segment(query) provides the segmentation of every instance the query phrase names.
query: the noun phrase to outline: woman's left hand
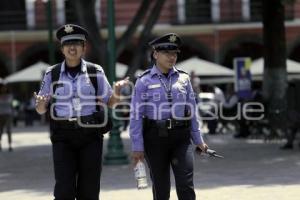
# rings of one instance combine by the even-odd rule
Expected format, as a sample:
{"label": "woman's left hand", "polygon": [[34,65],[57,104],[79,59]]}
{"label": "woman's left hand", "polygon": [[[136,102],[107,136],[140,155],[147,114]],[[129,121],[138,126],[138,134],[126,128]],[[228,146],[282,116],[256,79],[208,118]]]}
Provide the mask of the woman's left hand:
{"label": "woman's left hand", "polygon": [[125,79],[118,81],[114,83],[114,90],[117,95],[120,95],[120,92],[121,88],[129,84],[129,77],[126,77]]}
{"label": "woman's left hand", "polygon": [[208,145],[205,143],[203,143],[196,146],[200,148],[202,152],[206,152],[207,148],[208,150]]}

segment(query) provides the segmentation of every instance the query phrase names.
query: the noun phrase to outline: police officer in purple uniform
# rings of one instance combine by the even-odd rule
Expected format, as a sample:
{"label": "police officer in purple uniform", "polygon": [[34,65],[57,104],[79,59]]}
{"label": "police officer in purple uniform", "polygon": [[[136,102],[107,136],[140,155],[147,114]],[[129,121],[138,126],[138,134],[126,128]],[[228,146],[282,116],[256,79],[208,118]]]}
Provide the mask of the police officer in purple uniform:
{"label": "police officer in purple uniform", "polygon": [[194,94],[188,74],[183,71],[176,69],[175,65],[181,44],[181,40],[179,36],[173,33],[170,33],[155,39],[149,43],[153,50],[152,56],[154,63],[151,69],[145,71],[137,80],[131,104],[130,131],[130,136],[132,143],[133,159],[135,163],[145,158],[149,167],[153,185],[153,200],[168,200],[170,196],[170,168],[171,166],[175,177],[177,195],[179,200],[195,200],[195,195],[193,181],[193,154],[194,150],[192,142],[204,151],[208,148],[203,139],[200,133],[199,121],[197,119],[197,107]]}
{"label": "police officer in purple uniform", "polygon": [[[50,123],[52,145],[55,177],[56,181],[54,191],[55,200],[94,200],[98,200],[99,198],[103,140],[103,136],[95,126],[90,126],[98,122],[94,114],[96,110],[96,99],[104,105],[111,107],[119,101],[120,88],[129,83],[127,78],[116,83],[114,92],[109,84],[102,68],[98,65],[86,61],[82,58],[86,50],[86,42],[88,35],[87,31],[78,25],[68,24],[58,28],[56,35],[61,44],[61,50],[65,58],[63,62],[57,65],[50,67],[46,72],[38,95],[35,94],[36,100],[36,109],[38,113],[42,114],[49,110],[51,118]],[[88,66],[96,67],[97,92],[91,81],[87,68]],[[53,83],[54,70],[58,66],[60,66],[58,73],[57,83]],[[55,102],[51,102],[55,96]]]}

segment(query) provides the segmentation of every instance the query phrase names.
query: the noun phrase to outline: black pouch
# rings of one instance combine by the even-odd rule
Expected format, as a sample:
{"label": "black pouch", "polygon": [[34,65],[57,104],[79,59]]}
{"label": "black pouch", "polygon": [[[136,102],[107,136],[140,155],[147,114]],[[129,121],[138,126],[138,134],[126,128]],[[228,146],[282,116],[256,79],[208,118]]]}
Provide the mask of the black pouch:
{"label": "black pouch", "polygon": [[161,137],[167,137],[168,135],[168,131],[167,127],[166,120],[157,120],[156,122],[158,130],[158,136]]}
{"label": "black pouch", "polygon": [[[105,112],[103,111],[96,111],[98,112],[94,112],[93,115],[94,118],[97,126],[98,125],[100,126],[97,128],[101,134],[104,134],[110,131],[111,131],[113,125],[111,117],[109,115],[105,116]],[[105,122],[107,123],[104,123]]]}

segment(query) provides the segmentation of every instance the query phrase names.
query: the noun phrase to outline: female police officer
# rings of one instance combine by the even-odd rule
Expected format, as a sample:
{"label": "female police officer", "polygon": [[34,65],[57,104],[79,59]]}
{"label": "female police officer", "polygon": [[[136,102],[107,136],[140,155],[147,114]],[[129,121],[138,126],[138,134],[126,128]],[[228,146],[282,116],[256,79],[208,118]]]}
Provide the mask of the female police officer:
{"label": "female police officer", "polygon": [[206,151],[207,147],[202,138],[200,133],[199,126],[196,116],[196,104],[194,94],[188,74],[174,67],[182,40],[175,33],[170,33],[156,39],[149,43],[153,49],[153,56],[155,63],[152,68],[144,72],[139,78],[136,83],[131,105],[130,130],[130,135],[132,143],[133,158],[135,163],[144,159],[144,154],[149,167],[153,185],[153,198],[156,200],[168,200],[170,195],[170,164],[173,170],[175,178],[177,195],[179,200],[195,200],[195,195],[193,181],[193,148],[191,143],[191,139],[202,151]]}
{"label": "female police officer", "polygon": [[[54,190],[55,200],[94,200],[99,200],[100,180],[103,138],[98,129],[93,126],[98,120],[95,114],[96,110],[95,102],[96,96],[101,103],[112,107],[115,103],[119,101],[120,88],[128,83],[127,79],[120,81],[115,84],[115,92],[113,92],[101,67],[92,63],[89,63],[82,59],[86,49],[86,41],[88,34],[86,30],[79,26],[71,24],[67,24],[58,29],[56,35],[61,44],[61,50],[65,58],[63,62],[48,69],[45,75],[38,95],[36,95],[36,111],[41,114],[46,112],[49,106],[48,103],[50,99],[54,99],[50,107],[51,120],[50,121],[51,137],[53,152],[54,167],[56,184]],[[94,85],[89,71],[90,67],[94,69],[96,80]]]}

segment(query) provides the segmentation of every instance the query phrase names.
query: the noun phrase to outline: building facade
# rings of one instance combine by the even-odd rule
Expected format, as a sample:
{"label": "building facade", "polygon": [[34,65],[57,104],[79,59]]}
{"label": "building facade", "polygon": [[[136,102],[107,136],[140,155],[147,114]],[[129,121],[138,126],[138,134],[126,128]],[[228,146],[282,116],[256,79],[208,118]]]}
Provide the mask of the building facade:
{"label": "building facade", "polygon": [[[195,56],[224,65],[230,68],[232,67],[232,58],[240,56],[248,56],[254,59],[264,56],[263,55],[262,22],[261,0],[166,0],[158,21],[152,32],[153,36],[164,33],[171,32],[175,32],[182,36],[184,41],[184,46],[178,61]],[[0,0],[0,77],[4,77],[13,72],[26,67],[40,60],[48,62],[48,43],[47,20],[47,9],[45,1],[41,0]],[[286,5],[286,22],[287,56],[293,60],[300,61],[300,0],[297,0],[292,3]],[[121,35],[126,27],[131,21],[140,5],[141,0],[115,0],[116,36]],[[75,10],[69,0],[52,0],[52,18],[54,29],[65,23],[78,23],[78,21]],[[106,26],[107,16],[107,0],[96,0],[95,12],[99,26],[101,26],[100,34],[104,35]],[[128,64],[131,61],[126,59],[134,54],[134,49],[130,45],[120,57],[118,61]],[[58,45],[57,44],[55,56],[57,62],[62,59]],[[147,15],[151,14],[149,10]]]}

